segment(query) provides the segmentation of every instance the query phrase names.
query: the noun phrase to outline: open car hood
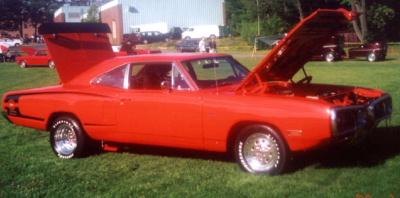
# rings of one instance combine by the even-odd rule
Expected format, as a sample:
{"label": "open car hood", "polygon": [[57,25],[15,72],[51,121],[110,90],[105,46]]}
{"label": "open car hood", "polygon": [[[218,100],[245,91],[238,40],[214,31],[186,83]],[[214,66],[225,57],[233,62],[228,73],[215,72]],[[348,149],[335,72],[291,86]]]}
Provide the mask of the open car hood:
{"label": "open car hood", "polygon": [[19,48],[30,56],[33,56],[34,55],[37,50],[38,52],[38,50],[32,47],[21,47]]}
{"label": "open car hood", "polygon": [[318,10],[302,21],[289,32],[287,36],[282,39],[279,43],[260,63],[247,77],[241,84],[238,89],[242,89],[246,86],[269,81],[288,81],[311,59],[315,51],[319,50],[331,37],[343,29],[347,29],[349,21],[355,19],[356,13],[343,9],[333,10],[321,9]]}

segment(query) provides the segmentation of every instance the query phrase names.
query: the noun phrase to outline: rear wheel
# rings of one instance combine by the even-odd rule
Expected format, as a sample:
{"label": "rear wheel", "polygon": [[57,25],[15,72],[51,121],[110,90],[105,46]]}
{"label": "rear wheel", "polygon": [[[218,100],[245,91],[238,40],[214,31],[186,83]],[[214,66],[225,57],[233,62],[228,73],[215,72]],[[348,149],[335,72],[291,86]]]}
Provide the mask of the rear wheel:
{"label": "rear wheel", "polygon": [[87,153],[86,148],[90,138],[84,132],[78,121],[72,118],[68,117],[60,117],[55,120],[52,124],[50,132],[50,141],[53,152],[60,158],[68,159],[71,158],[77,158],[84,157]]}
{"label": "rear wheel", "polygon": [[27,66],[26,62],[25,61],[21,61],[20,64],[21,69],[22,68],[26,68]]}
{"label": "rear wheel", "polygon": [[281,173],[284,169],[286,165],[286,161],[288,160],[288,150],[283,140],[280,136],[275,130],[270,127],[263,125],[254,125],[245,128],[240,132],[236,139],[235,144],[235,154],[236,160],[239,165],[244,171],[249,172],[255,174],[262,174],[275,175]]}
{"label": "rear wheel", "polygon": [[328,52],[326,53],[325,53],[324,57],[325,61],[330,62],[332,62],[336,60],[335,54],[332,52]]}
{"label": "rear wheel", "polygon": [[53,60],[50,60],[48,64],[49,68],[55,68],[55,64]]}

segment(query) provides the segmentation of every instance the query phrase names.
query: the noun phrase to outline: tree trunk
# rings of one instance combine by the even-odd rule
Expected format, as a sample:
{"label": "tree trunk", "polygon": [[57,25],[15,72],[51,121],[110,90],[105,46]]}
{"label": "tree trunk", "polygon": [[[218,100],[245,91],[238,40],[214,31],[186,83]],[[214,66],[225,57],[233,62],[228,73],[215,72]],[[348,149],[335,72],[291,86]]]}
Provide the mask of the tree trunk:
{"label": "tree trunk", "polygon": [[[357,19],[352,22],[354,23],[352,23],[357,36],[362,43],[364,43],[364,38],[368,32],[367,28],[366,17],[366,7],[365,0],[361,0],[361,6],[360,3],[358,0],[352,0],[352,5],[351,3],[352,10],[357,12],[361,12],[363,14],[360,14],[359,19]],[[358,22],[358,20],[360,21],[361,27],[360,26]]]}
{"label": "tree trunk", "polygon": [[304,15],[301,4],[300,0],[296,0],[297,2],[299,12],[299,16],[300,20],[303,20],[304,19]]}

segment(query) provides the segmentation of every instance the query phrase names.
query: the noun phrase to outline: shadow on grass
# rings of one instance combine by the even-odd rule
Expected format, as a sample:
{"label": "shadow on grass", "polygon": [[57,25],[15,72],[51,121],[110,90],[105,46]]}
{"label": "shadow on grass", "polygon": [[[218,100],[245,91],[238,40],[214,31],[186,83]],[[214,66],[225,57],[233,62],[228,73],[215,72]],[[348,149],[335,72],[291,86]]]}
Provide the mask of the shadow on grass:
{"label": "shadow on grass", "polygon": [[[285,173],[292,173],[305,168],[306,167],[316,165],[316,168],[322,169],[327,168],[365,167],[371,167],[383,164],[387,160],[400,154],[400,127],[392,127],[390,128],[378,128],[373,131],[360,143],[353,145],[339,145],[327,148],[304,152],[295,153],[293,159],[289,161],[290,165]],[[233,154],[193,150],[155,146],[137,145],[120,145],[122,149],[118,152],[127,152],[142,155],[151,155],[167,157],[188,158],[197,159],[212,160],[228,162],[235,162]]]}
{"label": "shadow on grass", "polygon": [[311,165],[317,165],[316,168],[336,168],[359,167],[372,167],[384,164],[387,160],[400,154],[400,127],[391,127],[385,128],[378,128],[367,135],[363,141],[352,145],[340,145],[331,147],[324,149],[307,152],[295,155],[295,157],[291,163],[292,165],[289,172],[294,172]]}

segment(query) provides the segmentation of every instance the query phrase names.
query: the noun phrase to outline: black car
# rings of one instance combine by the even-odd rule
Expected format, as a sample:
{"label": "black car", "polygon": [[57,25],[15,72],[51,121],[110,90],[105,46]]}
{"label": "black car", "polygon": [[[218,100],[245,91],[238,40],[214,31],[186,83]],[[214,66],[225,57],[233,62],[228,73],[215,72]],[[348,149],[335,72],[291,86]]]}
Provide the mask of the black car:
{"label": "black car", "polygon": [[139,38],[138,41],[138,43],[148,44],[148,43],[164,41],[168,42],[169,40],[169,36],[161,33],[162,32],[154,31],[143,31],[145,32],[141,32],[137,33]]}
{"label": "black car", "polygon": [[[201,41],[198,39],[185,39],[180,43],[175,45],[176,49],[180,52],[198,52],[199,41]],[[207,53],[209,49],[208,47],[208,43],[206,43],[206,49]]]}

